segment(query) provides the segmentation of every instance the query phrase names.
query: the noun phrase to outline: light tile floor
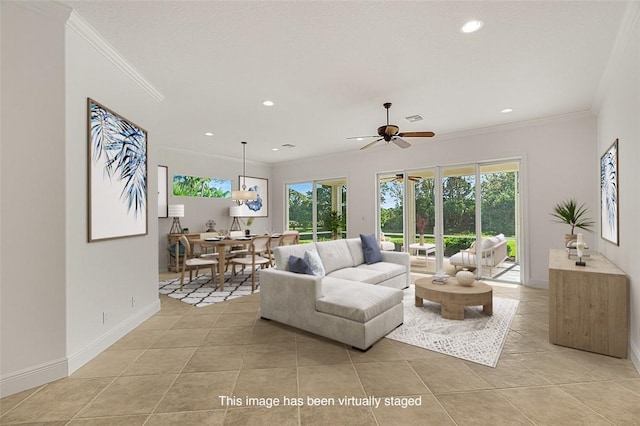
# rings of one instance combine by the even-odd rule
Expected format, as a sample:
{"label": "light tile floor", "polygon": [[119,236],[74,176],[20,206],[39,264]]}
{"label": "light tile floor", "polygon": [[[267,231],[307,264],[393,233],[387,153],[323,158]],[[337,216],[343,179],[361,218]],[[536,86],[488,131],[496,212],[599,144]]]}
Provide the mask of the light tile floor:
{"label": "light tile floor", "polygon": [[[63,425],[436,425],[640,425],[640,376],[630,361],[554,346],[548,342],[548,308],[547,291],[497,283],[494,288],[495,295],[520,299],[520,305],[497,368],[486,367],[383,338],[366,354],[293,328],[259,319],[259,294],[199,309],[161,295],[162,310],[69,377],[0,400],[0,424]],[[340,405],[338,398],[347,396],[364,402],[368,396],[420,398],[421,405],[402,407],[382,405],[378,407]],[[248,407],[221,400],[221,396],[256,397],[262,407]],[[334,405],[309,405],[309,398],[334,398]]]}

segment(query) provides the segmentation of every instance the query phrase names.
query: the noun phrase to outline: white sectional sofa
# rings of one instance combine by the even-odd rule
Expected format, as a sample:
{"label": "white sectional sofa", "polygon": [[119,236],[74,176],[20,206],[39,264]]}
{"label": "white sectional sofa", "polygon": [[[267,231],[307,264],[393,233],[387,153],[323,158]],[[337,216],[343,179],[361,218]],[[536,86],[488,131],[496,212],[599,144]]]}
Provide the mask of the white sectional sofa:
{"label": "white sectional sofa", "polygon": [[[261,318],[279,322],[365,350],[398,326],[403,322],[402,289],[409,286],[410,257],[407,253],[393,252],[381,252],[382,262],[366,264],[361,239],[356,238],[278,247],[274,249],[275,268],[260,270]],[[287,268],[290,257],[304,258],[306,251],[317,252],[324,268],[324,276],[290,272]]]}

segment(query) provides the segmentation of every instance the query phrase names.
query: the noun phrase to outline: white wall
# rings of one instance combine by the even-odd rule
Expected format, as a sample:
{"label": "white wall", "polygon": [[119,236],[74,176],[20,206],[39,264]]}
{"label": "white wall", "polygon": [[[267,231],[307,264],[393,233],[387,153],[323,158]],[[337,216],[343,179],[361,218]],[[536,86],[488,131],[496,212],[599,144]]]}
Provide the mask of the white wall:
{"label": "white wall", "polygon": [[1,120],[1,232],[0,287],[1,294],[0,335],[0,397],[66,376],[65,343],[65,299],[66,295],[65,276],[65,145],[64,98],[65,91],[64,24],[69,11],[53,4],[36,11],[15,3],[2,1],[0,5],[2,35],[1,40]]}
{"label": "white wall", "polygon": [[[189,232],[204,232],[206,220],[213,219],[216,223],[216,229],[221,230],[230,228],[232,220],[228,212],[233,202],[229,199],[214,199],[194,197],[180,197],[172,195],[171,184],[173,174],[179,174],[232,180],[232,189],[238,189],[238,177],[242,172],[242,159],[208,155],[200,153],[161,147],[158,164],[168,166],[169,184],[169,204],[185,204],[185,217],[180,219],[181,227],[189,228]],[[172,218],[159,219],[158,230],[158,252],[160,271],[167,271],[167,234],[171,228]],[[269,200],[273,189],[271,182],[271,167],[264,163],[249,161],[252,143],[248,142],[247,150],[246,175],[269,179]],[[270,229],[273,215],[272,204],[271,200],[267,217],[255,218],[250,228],[253,233],[262,233]],[[246,218],[241,218],[241,227],[245,229]],[[241,155],[241,144],[238,140],[238,154]]]}
{"label": "white wall", "polygon": [[[544,287],[548,286],[548,252],[550,248],[562,246],[567,227],[553,222],[549,213],[556,202],[572,197],[586,204],[593,218],[597,213],[597,198],[593,188],[598,184],[598,177],[589,166],[595,162],[596,118],[590,113],[581,113],[539,121],[435,138],[431,140],[416,140],[411,148],[402,150],[393,145],[379,145],[366,151],[355,150],[347,153],[279,164],[273,169],[272,200],[274,228],[283,227],[285,197],[284,183],[332,177],[346,177],[348,181],[348,196],[347,227],[349,236],[357,236],[361,233],[372,233],[376,232],[375,213],[377,196],[375,174],[381,171],[390,171],[505,158],[522,157],[525,209],[524,251],[529,261],[529,275],[524,277],[526,284]],[[586,233],[585,238],[588,244],[594,244],[594,234]]]}
{"label": "white wall", "polygon": [[[77,369],[159,309],[157,286],[158,259],[156,255],[157,233],[157,175],[156,170],[158,145],[163,144],[162,133],[158,128],[160,105],[119,67],[97,50],[91,43],[100,42],[75,29],[81,21],[72,13],[66,32],[66,78],[68,83],[66,93],[66,186],[67,190],[66,211],[67,230],[66,234],[67,292],[67,353],[70,373]],[[147,130],[148,198],[148,235],[88,243],[87,191],[87,173],[88,144],[87,139],[87,97],[91,98]],[[107,314],[107,320],[103,324],[103,312]]]}
{"label": "white wall", "polygon": [[593,173],[599,173],[599,158],[609,147],[615,139],[619,139],[619,247],[598,237],[598,250],[628,274],[630,281],[630,335],[631,357],[640,371],[640,264],[638,260],[637,242],[640,238],[640,224],[638,220],[638,212],[640,208],[640,195],[638,188],[640,173],[638,166],[640,159],[640,13],[636,4],[635,12],[629,16],[635,23],[630,32],[630,37],[618,63],[612,71],[610,85],[603,100],[598,116],[598,133],[597,148],[598,158],[593,165]]}

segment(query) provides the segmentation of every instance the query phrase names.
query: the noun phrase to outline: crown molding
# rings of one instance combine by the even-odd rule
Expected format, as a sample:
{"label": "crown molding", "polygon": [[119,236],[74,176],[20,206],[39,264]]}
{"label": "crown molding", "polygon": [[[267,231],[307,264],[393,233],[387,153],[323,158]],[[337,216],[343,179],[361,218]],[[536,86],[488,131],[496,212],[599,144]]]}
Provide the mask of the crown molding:
{"label": "crown molding", "polygon": [[67,22],[67,26],[79,35],[86,41],[96,50],[136,83],[155,100],[160,103],[166,97],[158,90],[107,41],[86,21],[75,11],[72,11],[70,16]]}
{"label": "crown molding", "polygon": [[599,83],[592,105],[591,110],[594,114],[598,114],[602,106],[603,101],[623,58],[631,39],[635,27],[640,19],[640,2],[636,1],[630,1],[627,5],[619,30],[604,71]]}
{"label": "crown molding", "polygon": [[57,19],[63,20],[63,22],[67,20],[69,16],[72,11],[72,9],[62,4],[55,2],[42,2],[44,1],[36,2],[31,1],[29,2],[14,2],[12,3],[27,9],[34,11],[48,18]]}
{"label": "crown molding", "polygon": [[449,133],[441,133],[437,135],[438,139],[450,139],[497,132],[514,129],[530,127],[541,124],[570,121],[595,116],[590,110],[581,111],[568,113],[544,117],[504,124],[455,132]]}

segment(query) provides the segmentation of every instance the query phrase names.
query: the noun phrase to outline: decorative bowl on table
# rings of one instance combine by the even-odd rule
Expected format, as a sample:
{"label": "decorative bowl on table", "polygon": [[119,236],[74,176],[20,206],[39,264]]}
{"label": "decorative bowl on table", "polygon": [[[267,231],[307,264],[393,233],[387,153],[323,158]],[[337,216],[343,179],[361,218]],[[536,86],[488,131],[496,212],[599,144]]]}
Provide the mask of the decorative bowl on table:
{"label": "decorative bowl on table", "polygon": [[457,272],[456,275],[456,279],[461,286],[465,286],[469,287],[473,285],[475,281],[475,274],[467,269],[463,269],[463,270]]}

